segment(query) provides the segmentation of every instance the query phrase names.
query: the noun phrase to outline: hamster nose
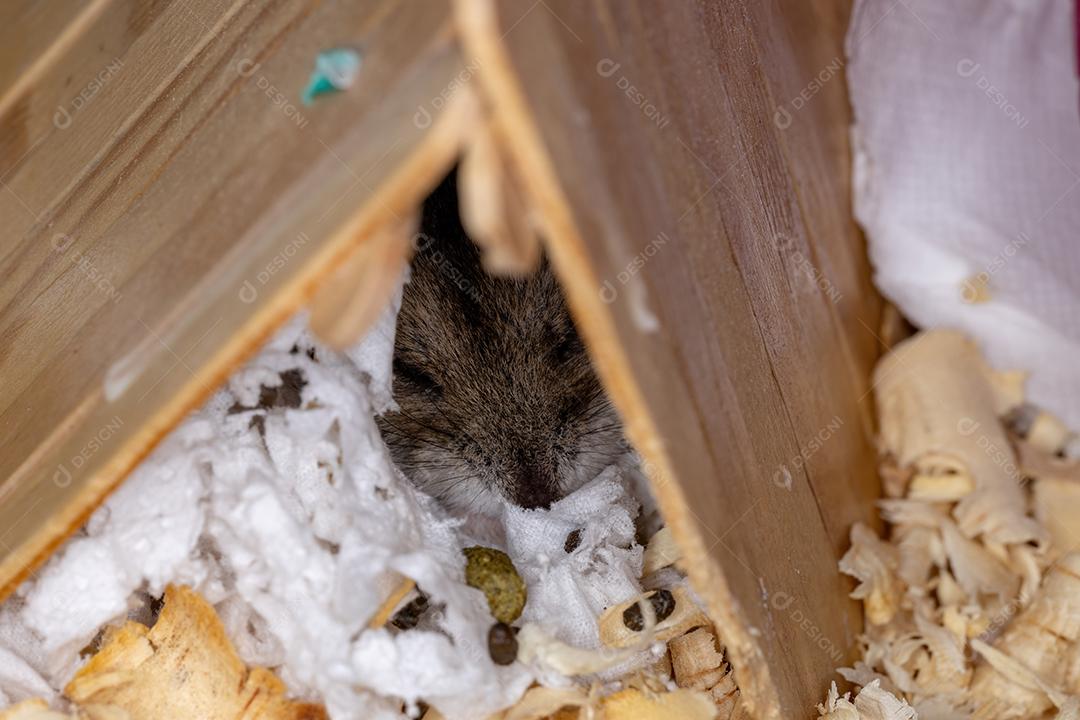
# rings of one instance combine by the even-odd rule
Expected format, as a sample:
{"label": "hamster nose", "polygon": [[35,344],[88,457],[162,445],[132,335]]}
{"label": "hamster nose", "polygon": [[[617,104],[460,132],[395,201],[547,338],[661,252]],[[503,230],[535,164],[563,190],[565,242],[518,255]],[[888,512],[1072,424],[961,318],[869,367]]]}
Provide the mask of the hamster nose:
{"label": "hamster nose", "polygon": [[548,509],[552,503],[558,499],[558,494],[551,480],[550,475],[539,469],[534,462],[519,462],[515,475],[512,501],[526,509]]}
{"label": "hamster nose", "polygon": [[528,509],[548,509],[557,498],[556,494],[550,487],[545,484],[541,485],[529,484],[520,484],[515,488],[514,497],[514,502],[523,508]]}

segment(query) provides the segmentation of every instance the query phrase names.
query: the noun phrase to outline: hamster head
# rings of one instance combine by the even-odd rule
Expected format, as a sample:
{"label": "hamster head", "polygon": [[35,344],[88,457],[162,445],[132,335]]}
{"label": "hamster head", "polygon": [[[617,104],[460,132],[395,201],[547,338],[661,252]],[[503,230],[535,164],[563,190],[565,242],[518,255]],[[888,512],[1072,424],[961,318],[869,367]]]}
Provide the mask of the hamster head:
{"label": "hamster head", "polygon": [[414,483],[455,511],[495,512],[505,500],[527,508],[543,508],[589,480],[628,451],[620,423],[592,367],[586,350],[574,327],[554,275],[546,262],[531,276],[515,278],[489,276],[482,268],[478,251],[461,226],[452,174],[426,202],[410,279],[406,285],[397,324],[393,366],[393,394],[399,409],[377,419],[395,463]]}

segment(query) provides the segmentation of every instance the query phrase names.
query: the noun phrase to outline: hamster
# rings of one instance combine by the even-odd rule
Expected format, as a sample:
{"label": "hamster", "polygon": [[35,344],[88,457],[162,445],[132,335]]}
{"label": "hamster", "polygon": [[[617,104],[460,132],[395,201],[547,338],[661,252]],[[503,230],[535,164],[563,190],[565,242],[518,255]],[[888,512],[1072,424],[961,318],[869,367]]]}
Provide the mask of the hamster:
{"label": "hamster", "polygon": [[378,423],[396,466],[417,486],[440,500],[450,511],[494,514],[505,500],[525,508],[545,508],[623,457],[629,448],[618,417],[594,371],[569,314],[558,283],[546,260],[532,276],[513,278],[489,276],[482,268],[478,249],[468,237],[459,219],[455,173],[451,173],[424,203],[410,280],[405,286],[397,324],[393,363],[393,393],[398,409],[380,416]]}

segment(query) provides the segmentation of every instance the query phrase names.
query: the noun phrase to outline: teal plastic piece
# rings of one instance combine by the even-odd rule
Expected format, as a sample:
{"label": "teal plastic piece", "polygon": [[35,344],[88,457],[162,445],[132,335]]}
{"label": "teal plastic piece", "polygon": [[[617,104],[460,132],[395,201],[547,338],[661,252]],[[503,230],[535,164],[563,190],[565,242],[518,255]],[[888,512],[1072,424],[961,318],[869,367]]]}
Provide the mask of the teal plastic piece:
{"label": "teal plastic piece", "polygon": [[351,86],[355,79],[361,64],[361,54],[355,50],[348,48],[336,48],[320,52],[316,57],[315,68],[311,75],[309,82],[301,97],[303,105],[310,105],[318,96],[341,91]]}

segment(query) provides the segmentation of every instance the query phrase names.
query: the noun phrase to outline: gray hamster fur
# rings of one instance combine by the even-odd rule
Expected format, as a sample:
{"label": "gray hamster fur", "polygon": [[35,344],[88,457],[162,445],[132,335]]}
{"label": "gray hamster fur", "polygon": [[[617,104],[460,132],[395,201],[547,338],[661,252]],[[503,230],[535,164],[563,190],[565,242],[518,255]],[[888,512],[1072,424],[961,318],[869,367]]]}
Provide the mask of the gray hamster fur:
{"label": "gray hamster fur", "polygon": [[393,394],[399,409],[377,419],[395,463],[414,483],[455,511],[494,512],[504,499],[526,508],[545,508],[624,456],[628,449],[621,424],[598,379],[571,320],[556,280],[546,260],[535,274],[521,278],[492,277],[482,269],[478,250],[467,236],[459,221],[455,175],[451,173],[425,202],[410,281],[406,284],[397,324],[393,366]]}

